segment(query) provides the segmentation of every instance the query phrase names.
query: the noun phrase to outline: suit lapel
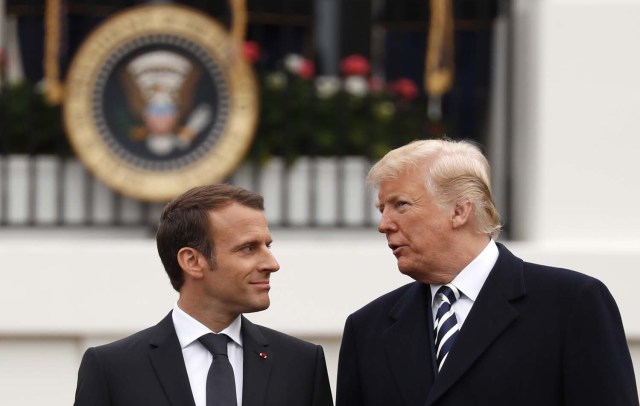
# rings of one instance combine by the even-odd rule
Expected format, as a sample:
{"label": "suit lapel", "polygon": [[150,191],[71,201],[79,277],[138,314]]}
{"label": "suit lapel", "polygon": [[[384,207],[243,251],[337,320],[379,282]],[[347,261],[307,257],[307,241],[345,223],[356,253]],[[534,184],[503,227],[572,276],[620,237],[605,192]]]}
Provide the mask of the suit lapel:
{"label": "suit lapel", "polygon": [[195,406],[195,404],[181,350],[180,344],[178,340],[170,313],[154,328],[150,341],[150,359],[159,380],[171,405],[180,406]]}
{"label": "suit lapel", "polygon": [[473,364],[486,350],[491,344],[518,316],[517,310],[511,305],[510,301],[522,296],[525,292],[522,261],[514,256],[502,245],[498,244],[500,254],[497,262],[484,284],[472,309],[465,321],[457,340],[436,380],[430,393],[426,404],[430,405],[452,387],[455,383]]}
{"label": "suit lapel", "polygon": [[[426,398],[434,378],[433,374],[428,333],[427,313],[428,299],[431,294],[424,291],[429,287],[416,281],[409,289],[392,310],[389,315],[391,324],[383,333],[384,345],[388,363],[406,405],[421,405]],[[371,358],[378,355],[371,354]]]}
{"label": "suit lapel", "polygon": [[242,321],[243,353],[243,368],[244,372],[243,381],[243,406],[257,406],[265,404],[269,379],[273,362],[276,362],[276,355],[269,351],[268,343],[259,329],[252,323],[243,316]]}

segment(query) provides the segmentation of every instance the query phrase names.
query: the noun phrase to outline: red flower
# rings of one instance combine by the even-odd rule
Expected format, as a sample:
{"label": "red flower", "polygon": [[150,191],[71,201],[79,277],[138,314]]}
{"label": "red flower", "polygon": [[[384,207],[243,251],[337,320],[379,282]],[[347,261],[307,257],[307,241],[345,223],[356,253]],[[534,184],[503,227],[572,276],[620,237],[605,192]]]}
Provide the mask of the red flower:
{"label": "red flower", "polygon": [[313,62],[307,59],[303,59],[301,64],[299,68],[298,74],[301,78],[305,79],[309,79],[313,77],[315,73],[315,66]]}
{"label": "red flower", "polygon": [[384,80],[378,76],[372,76],[369,80],[368,82],[370,91],[373,93],[377,93],[383,91],[385,87]]}
{"label": "red flower", "polygon": [[411,100],[415,99],[418,95],[418,90],[417,85],[410,79],[406,78],[402,78],[393,82],[391,87],[393,92],[399,95],[406,100]]}
{"label": "red flower", "polygon": [[260,47],[258,43],[254,41],[245,41],[242,48],[242,53],[245,60],[252,64],[253,64],[259,60],[261,55],[261,51]]}
{"label": "red flower", "polygon": [[355,54],[345,57],[342,61],[340,67],[341,70],[344,75],[360,75],[364,76],[368,73],[370,69],[370,65],[368,61],[364,56]]}

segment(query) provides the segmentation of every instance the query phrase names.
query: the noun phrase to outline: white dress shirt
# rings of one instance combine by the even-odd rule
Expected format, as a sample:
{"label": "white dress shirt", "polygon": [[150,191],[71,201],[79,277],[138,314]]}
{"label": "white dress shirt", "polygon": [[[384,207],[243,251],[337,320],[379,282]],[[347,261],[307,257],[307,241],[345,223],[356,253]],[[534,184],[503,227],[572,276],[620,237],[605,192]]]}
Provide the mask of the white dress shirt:
{"label": "white dress shirt", "polygon": [[[180,344],[193,396],[196,406],[206,406],[206,382],[209,369],[213,356],[198,340],[201,336],[212,332],[211,330],[180,309],[176,302],[172,314],[173,322]],[[238,405],[242,405],[243,373],[243,355],[241,331],[241,318],[239,315],[228,327],[218,333],[223,333],[231,338],[227,345],[228,357],[234,372],[237,399]]]}
{"label": "white dress shirt", "polygon": [[[460,298],[452,305],[459,327],[461,328],[490,272],[498,258],[499,252],[496,244],[492,239],[479,255],[460,272],[451,282],[461,293]],[[435,323],[436,312],[441,302],[441,298],[436,296],[437,291],[443,285],[434,285],[430,285],[432,297],[432,315]]]}

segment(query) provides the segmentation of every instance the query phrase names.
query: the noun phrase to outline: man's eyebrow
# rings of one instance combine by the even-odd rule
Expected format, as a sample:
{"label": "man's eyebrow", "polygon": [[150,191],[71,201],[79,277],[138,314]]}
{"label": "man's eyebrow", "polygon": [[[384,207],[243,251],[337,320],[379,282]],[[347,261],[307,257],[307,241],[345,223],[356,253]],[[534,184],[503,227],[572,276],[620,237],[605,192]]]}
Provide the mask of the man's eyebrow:
{"label": "man's eyebrow", "polygon": [[[258,238],[251,238],[242,241],[236,245],[232,247],[232,251],[239,251],[248,246],[257,245],[258,245],[262,244],[263,240]],[[264,241],[267,246],[272,244],[274,239],[270,238]]]}
{"label": "man's eyebrow", "polygon": [[398,195],[394,194],[389,196],[383,201],[378,200],[375,204],[375,207],[379,210],[383,208],[385,204],[389,203],[393,203],[395,201],[399,198]]}
{"label": "man's eyebrow", "polygon": [[243,240],[237,244],[232,247],[232,251],[238,251],[245,247],[252,245],[254,245],[258,243],[258,240],[256,239],[245,239],[247,240]]}
{"label": "man's eyebrow", "polygon": [[391,203],[399,199],[401,195],[397,194],[393,194],[386,197],[383,202],[378,201],[376,204],[379,205],[383,205],[386,203]]}

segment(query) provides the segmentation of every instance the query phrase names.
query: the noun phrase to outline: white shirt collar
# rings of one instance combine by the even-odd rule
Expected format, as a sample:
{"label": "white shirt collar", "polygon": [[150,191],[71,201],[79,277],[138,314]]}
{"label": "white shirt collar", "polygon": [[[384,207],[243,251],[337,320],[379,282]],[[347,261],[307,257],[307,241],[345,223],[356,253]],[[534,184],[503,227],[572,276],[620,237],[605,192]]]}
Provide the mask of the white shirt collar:
{"label": "white shirt collar", "polygon": [[[490,272],[498,259],[499,253],[495,240],[491,239],[487,245],[479,255],[472,261],[453,279],[451,283],[458,288],[459,291],[474,302],[476,299]],[[430,286],[432,297],[432,304],[434,300],[438,289],[443,285],[435,285],[431,284]]]}
{"label": "white shirt collar", "polygon": [[[182,310],[177,303],[174,306],[172,314],[173,322],[182,350],[194,342],[198,340],[201,336],[212,332],[211,330]],[[240,346],[242,346],[241,328],[241,315],[239,315],[230,325],[218,333],[223,333],[230,337],[234,342]]]}

